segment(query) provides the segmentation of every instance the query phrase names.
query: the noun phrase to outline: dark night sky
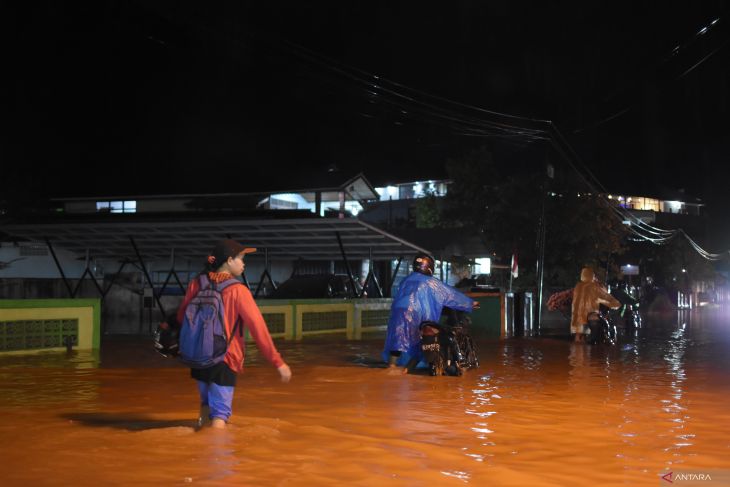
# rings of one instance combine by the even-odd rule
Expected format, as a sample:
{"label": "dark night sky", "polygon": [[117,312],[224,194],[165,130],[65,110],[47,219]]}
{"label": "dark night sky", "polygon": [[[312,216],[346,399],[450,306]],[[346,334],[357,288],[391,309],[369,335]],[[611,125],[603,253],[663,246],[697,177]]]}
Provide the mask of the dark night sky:
{"label": "dark night sky", "polygon": [[290,180],[297,186],[302,171],[317,175],[334,163],[346,173],[361,171],[378,183],[402,176],[441,176],[444,162],[486,142],[498,145],[500,153],[526,160],[539,171],[545,156],[540,144],[460,135],[447,124],[434,123],[368,92],[368,86],[338,71],[346,65],[445,99],[498,112],[553,121],[585,163],[609,190],[644,192],[683,188],[721,210],[730,205],[723,177],[730,157],[730,18],[726,1],[625,2],[487,1],[437,2],[248,2],[100,1],[88,2],[27,1],[3,15],[9,37],[5,76],[10,82],[3,160],[2,197],[247,191]]}

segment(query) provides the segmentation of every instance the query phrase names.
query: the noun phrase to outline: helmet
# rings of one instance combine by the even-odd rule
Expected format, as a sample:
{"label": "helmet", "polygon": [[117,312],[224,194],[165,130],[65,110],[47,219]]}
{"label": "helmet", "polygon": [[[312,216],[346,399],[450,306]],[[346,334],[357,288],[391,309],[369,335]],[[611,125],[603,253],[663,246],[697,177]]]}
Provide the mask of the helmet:
{"label": "helmet", "polygon": [[435,262],[433,258],[427,254],[423,253],[420,253],[415,256],[413,263],[413,271],[429,276],[433,275],[435,266]]}

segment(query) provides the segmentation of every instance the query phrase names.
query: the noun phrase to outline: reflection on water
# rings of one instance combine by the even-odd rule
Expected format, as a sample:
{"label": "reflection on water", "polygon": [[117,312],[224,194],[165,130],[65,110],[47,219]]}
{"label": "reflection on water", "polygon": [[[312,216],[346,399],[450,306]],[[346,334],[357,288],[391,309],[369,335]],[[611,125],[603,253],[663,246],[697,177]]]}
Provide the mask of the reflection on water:
{"label": "reflection on water", "polygon": [[275,371],[261,360],[253,346],[248,349],[249,365],[236,390],[232,423],[227,431],[194,431],[192,427],[197,411],[197,393],[186,369],[153,353],[148,340],[105,340],[101,355],[47,353],[29,356],[0,357],[0,412],[8,421],[0,422],[0,447],[4,468],[0,470],[1,485],[118,485],[195,483],[205,485],[463,485],[657,485],[659,475],[673,470],[712,471],[730,470],[729,409],[730,324],[728,310],[708,309],[644,322],[644,328],[625,335],[616,347],[590,346],[552,338],[528,338],[499,341],[477,337],[481,367],[460,377],[431,377],[423,374],[391,376],[379,361],[382,339],[350,342],[334,338],[278,343],[296,375],[289,385],[278,383]]}
{"label": "reflection on water", "polygon": [[0,356],[0,369],[7,370],[5,369],[28,367],[41,367],[64,368],[86,369],[99,367],[101,355],[99,351],[72,350],[70,351],[45,351],[33,352],[26,354],[11,353]]}
{"label": "reflection on water", "polygon": [[[63,352],[42,352],[25,355],[11,355],[0,356],[0,396],[2,400],[2,406],[15,406],[26,407],[30,404],[37,405],[56,405],[74,402],[83,410],[97,397],[99,383],[96,377],[96,369],[99,365],[99,353],[86,351]],[[42,371],[41,385],[39,383],[39,371]]]}

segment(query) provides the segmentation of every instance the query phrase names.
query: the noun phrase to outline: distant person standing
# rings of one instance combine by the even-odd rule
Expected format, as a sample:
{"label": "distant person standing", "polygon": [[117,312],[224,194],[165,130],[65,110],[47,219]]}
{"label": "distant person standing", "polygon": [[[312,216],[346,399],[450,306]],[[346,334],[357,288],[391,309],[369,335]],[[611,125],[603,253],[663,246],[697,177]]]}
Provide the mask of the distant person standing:
{"label": "distant person standing", "polygon": [[413,272],[402,281],[394,297],[387,329],[387,333],[383,356],[390,368],[405,367],[404,373],[415,367],[422,357],[420,346],[420,324],[425,321],[439,321],[444,306],[458,311],[471,312],[479,304],[452,287],[433,277],[435,262],[431,256],[421,253],[415,256],[413,263]]}
{"label": "distant person standing", "polygon": [[618,308],[620,305],[619,301],[609,294],[597,281],[593,269],[589,267],[584,267],[581,272],[580,281],[575,287],[573,291],[571,325],[571,333],[573,333],[575,342],[580,342],[584,341],[585,335],[585,327],[588,323],[592,315],[598,315],[600,304],[604,304],[610,308]]}
{"label": "distant person standing", "polygon": [[223,361],[207,368],[191,368],[191,377],[197,381],[200,398],[200,415],[197,426],[210,425],[215,428],[224,428],[232,412],[232,401],[238,373],[242,372],[244,359],[243,326],[249,331],[262,355],[276,368],[283,382],[288,382],[292,375],[289,367],[284,361],[274,345],[261,313],[254,300],[250,290],[235,279],[241,276],[245,268],[244,257],[247,253],[256,252],[256,248],[247,248],[234,240],[226,239],[217,243],[205,263],[206,268],[198,278],[191,280],[182,303],[177,313],[177,322],[182,324],[187,307],[203,286],[220,284],[223,289],[221,293],[224,311],[225,327],[229,339],[229,343]]}

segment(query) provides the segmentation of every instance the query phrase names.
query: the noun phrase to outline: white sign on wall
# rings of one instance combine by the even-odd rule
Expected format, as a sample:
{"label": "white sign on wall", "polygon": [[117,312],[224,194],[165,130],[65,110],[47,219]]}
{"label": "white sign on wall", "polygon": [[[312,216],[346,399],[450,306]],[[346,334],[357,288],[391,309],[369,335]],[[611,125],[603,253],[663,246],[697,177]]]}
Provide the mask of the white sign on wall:
{"label": "white sign on wall", "polygon": [[622,274],[627,275],[639,275],[639,266],[635,265],[628,264],[620,267]]}

